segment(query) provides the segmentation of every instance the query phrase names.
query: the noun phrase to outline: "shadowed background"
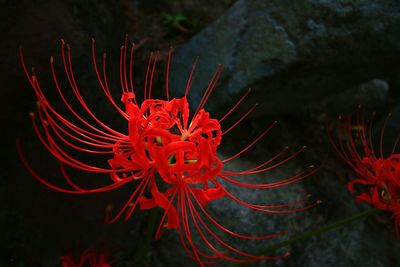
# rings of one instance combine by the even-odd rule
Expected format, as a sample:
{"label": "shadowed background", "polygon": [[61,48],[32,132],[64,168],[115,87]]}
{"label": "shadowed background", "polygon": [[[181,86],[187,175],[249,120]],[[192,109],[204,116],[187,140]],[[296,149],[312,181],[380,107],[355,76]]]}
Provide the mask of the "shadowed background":
{"label": "shadowed background", "polygon": [[[126,223],[121,220],[112,225],[104,225],[104,210],[109,203],[116,209],[130,196],[132,186],[96,195],[70,196],[50,190],[32,178],[19,162],[14,141],[19,138],[28,158],[44,177],[57,180],[58,164],[42,147],[31,128],[28,113],[36,108],[34,95],[20,65],[18,47],[22,46],[28,67],[34,66],[49,100],[63,109],[52,82],[49,59],[52,54],[66,94],[72,96],[62,71],[60,53],[60,37],[71,45],[73,64],[79,87],[88,104],[105,121],[116,128],[126,130],[125,123],[105,100],[95,77],[91,59],[91,37],[95,38],[99,59],[102,52],[107,52],[109,79],[118,101],[119,93],[118,59],[120,47],[127,33],[136,44],[134,78],[138,89],[142,88],[147,60],[151,51],[160,50],[159,65],[153,86],[156,95],[163,96],[165,64],[169,46],[176,48],[171,70],[171,89],[173,97],[181,95],[194,58],[199,54],[200,58],[190,97],[191,104],[195,106],[218,64],[225,63],[225,70],[207,106],[218,118],[249,86],[254,90],[243,106],[243,111],[255,103],[259,104],[254,114],[224,139],[220,152],[223,156],[232,155],[251,140],[274,120],[279,120],[278,126],[240,161],[236,162],[232,169],[263,161],[287,145],[296,149],[305,144],[310,148],[290,163],[265,176],[255,178],[259,182],[268,176],[286,177],[311,164],[323,165],[318,173],[297,184],[266,192],[239,190],[235,193],[249,201],[284,202],[309,193],[324,203],[309,211],[280,217],[252,213],[225,200],[217,201],[210,207],[215,217],[239,230],[244,228],[251,235],[287,229],[292,233],[300,233],[367,209],[365,205],[357,204],[346,188],[346,181],[354,175],[337,157],[328,141],[325,126],[340,114],[353,113],[360,103],[370,112],[377,111],[377,129],[388,112],[393,111],[393,119],[388,123],[385,145],[389,146],[399,132],[400,114],[399,98],[400,82],[400,3],[396,1],[342,1],[336,0],[272,1],[178,1],[144,1],[130,0],[110,1],[38,0],[34,1],[1,1],[1,40],[0,44],[2,81],[1,106],[3,152],[0,185],[1,204],[0,219],[1,238],[0,243],[0,266],[59,266],[58,257],[66,253],[77,254],[90,245],[110,251],[116,266],[134,266],[135,256],[145,237],[147,214],[139,211]],[[290,246],[292,256],[286,260],[254,263],[250,266],[391,266],[400,265],[399,243],[394,236],[391,224],[380,217],[372,217],[322,236]],[[147,266],[197,266],[182,252],[176,232],[168,231],[161,241],[155,242],[146,258]],[[245,244],[256,252],[268,243]],[[90,175],[86,182],[96,184]],[[234,115],[226,125],[234,122]]]}

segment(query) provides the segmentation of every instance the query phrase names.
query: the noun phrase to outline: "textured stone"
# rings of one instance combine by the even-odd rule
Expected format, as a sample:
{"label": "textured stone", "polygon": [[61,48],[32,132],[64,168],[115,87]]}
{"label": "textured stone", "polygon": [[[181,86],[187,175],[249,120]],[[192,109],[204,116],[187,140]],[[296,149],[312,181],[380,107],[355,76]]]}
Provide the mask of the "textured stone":
{"label": "textured stone", "polygon": [[263,103],[263,108],[257,109],[255,114],[262,115],[287,113],[309,104],[328,95],[335,94],[377,77],[385,76],[397,66],[400,58],[400,30],[397,26],[400,22],[400,5],[398,1],[349,1],[327,0],[290,1],[274,0],[270,1],[240,0],[216,21],[194,37],[176,53],[173,66],[173,88],[183,91],[189,67],[196,55],[201,56],[195,79],[192,103],[198,103],[201,94],[217,65],[221,63],[225,64],[225,70],[221,78],[218,88],[212,97],[217,100],[210,107],[215,108],[230,102],[243,90],[251,87],[255,89],[248,102],[252,103],[256,102]]}
{"label": "textured stone", "polygon": [[325,98],[317,104],[311,106],[311,108],[315,108],[328,114],[338,115],[351,114],[356,111],[358,106],[361,106],[365,109],[373,111],[377,111],[384,110],[386,106],[388,98],[389,90],[389,86],[387,82],[383,80],[378,79],[374,79],[357,86],[349,89],[339,93]]}

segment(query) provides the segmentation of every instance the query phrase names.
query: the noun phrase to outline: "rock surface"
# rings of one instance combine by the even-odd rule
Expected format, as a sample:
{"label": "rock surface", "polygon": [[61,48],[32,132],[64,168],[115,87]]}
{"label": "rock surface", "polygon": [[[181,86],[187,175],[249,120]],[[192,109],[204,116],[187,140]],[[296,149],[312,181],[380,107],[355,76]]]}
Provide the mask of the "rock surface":
{"label": "rock surface", "polygon": [[317,109],[321,112],[331,115],[341,115],[354,113],[358,106],[362,107],[372,112],[385,111],[389,94],[389,85],[386,81],[379,79],[373,79],[357,86],[324,98],[317,103],[307,106],[311,109]]}
{"label": "rock surface", "polygon": [[[263,103],[263,108],[256,111],[258,116],[293,112],[297,109],[319,100],[324,97],[348,89],[368,80],[389,75],[399,63],[400,51],[400,30],[397,26],[400,22],[400,4],[397,0],[383,1],[359,1],[321,0],[293,1],[271,0],[273,1],[240,0],[216,21],[194,37],[176,53],[173,66],[174,88],[183,90],[189,68],[196,55],[201,56],[194,83],[196,91],[192,100],[193,105],[198,103],[202,90],[206,85],[218,64],[225,64],[225,69],[220,80],[218,88],[213,95],[219,107],[237,98],[243,90],[251,87],[256,91],[251,96],[249,102]],[[208,108],[217,108],[211,104]]]}

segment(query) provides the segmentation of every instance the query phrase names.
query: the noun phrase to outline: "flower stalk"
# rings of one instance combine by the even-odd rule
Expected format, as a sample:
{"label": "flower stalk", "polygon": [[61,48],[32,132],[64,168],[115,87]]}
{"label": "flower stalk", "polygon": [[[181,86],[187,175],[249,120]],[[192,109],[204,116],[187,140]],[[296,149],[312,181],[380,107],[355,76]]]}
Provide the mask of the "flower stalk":
{"label": "flower stalk", "polygon": [[151,243],[154,237],[156,230],[156,225],[159,213],[159,210],[155,209],[152,209],[149,213],[147,220],[147,227],[146,231],[145,240],[140,249],[136,254],[135,258],[135,262],[134,266],[147,266],[149,263],[149,258],[151,251]]}

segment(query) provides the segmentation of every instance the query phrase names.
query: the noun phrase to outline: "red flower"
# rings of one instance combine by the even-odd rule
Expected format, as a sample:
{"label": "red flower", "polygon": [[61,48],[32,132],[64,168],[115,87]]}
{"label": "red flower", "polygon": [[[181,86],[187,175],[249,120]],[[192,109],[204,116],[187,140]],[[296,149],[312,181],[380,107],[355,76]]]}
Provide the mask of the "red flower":
{"label": "red flower", "polygon": [[396,153],[399,139],[395,140],[389,156],[384,157],[383,141],[386,124],[391,115],[386,118],[384,125],[381,130],[378,151],[375,151],[371,132],[372,132],[373,117],[369,122],[365,120],[363,112],[359,111],[355,119],[351,116],[339,118],[338,143],[331,138],[332,143],[335,149],[340,156],[357,174],[357,178],[348,183],[348,188],[351,193],[356,193],[356,186],[362,188],[360,193],[356,198],[359,203],[363,201],[378,209],[391,212],[395,223],[395,231],[400,239],[400,154]]}
{"label": "red flower", "polygon": [[62,263],[61,267],[82,267],[86,266],[95,267],[111,267],[111,266],[106,260],[106,255],[102,253],[101,254],[97,253],[94,249],[86,249],[81,255],[80,259],[78,263],[75,263],[72,256],[64,256],[60,257],[61,265]]}
{"label": "red flower", "polygon": [[[100,86],[108,100],[128,123],[128,133],[123,133],[111,128],[101,121],[87,105],[80,92],[76,83],[72,66],[69,46],[61,42],[62,60],[66,75],[73,93],[87,114],[81,115],[73,109],[60,87],[56,75],[52,57],[50,63],[56,88],[62,100],[76,120],[67,119],[48,102],[34,72],[30,75],[27,70],[21,53],[22,65],[38,99],[38,115],[31,114],[33,126],[39,138],[50,153],[61,162],[61,174],[69,185],[70,189],[54,185],[37,174],[21,154],[22,159],[30,172],[41,182],[51,188],[65,193],[78,194],[101,192],[119,187],[128,183],[134,184],[134,191],[126,203],[114,217],[110,219],[108,210],[106,221],[112,223],[124,214],[125,220],[129,218],[137,206],[144,210],[160,207],[165,211],[155,237],[160,238],[162,228],[178,230],[183,246],[190,256],[201,265],[226,259],[239,262],[278,258],[282,256],[255,256],[240,250],[222,240],[221,232],[243,239],[258,240],[279,236],[283,232],[262,236],[249,236],[234,232],[224,227],[208,213],[205,207],[208,203],[226,196],[239,204],[254,210],[267,213],[287,213],[307,209],[317,203],[299,207],[309,196],[292,203],[276,205],[260,205],[248,203],[238,198],[226,189],[223,182],[250,189],[271,189],[297,182],[315,171],[313,165],[294,176],[278,182],[259,184],[240,182],[234,177],[262,173],[282,165],[298,155],[304,148],[282,159],[288,148],[283,149],[280,153],[256,167],[236,172],[223,169],[224,164],[238,158],[269,132],[275,124],[268,127],[262,134],[233,156],[222,160],[217,156],[217,149],[221,142],[223,136],[232,130],[254,110],[255,106],[232,125],[222,132],[220,123],[228,117],[248,95],[250,90],[220,119],[213,119],[204,107],[223,69],[220,65],[211,80],[196,110],[191,113],[187,97],[190,89],[197,60],[194,63],[182,98],[169,98],[168,77],[172,51],[168,55],[166,78],[166,100],[152,99],[152,85],[158,54],[151,54],[147,69],[143,91],[144,99],[140,104],[135,94],[132,76],[132,67],[133,45],[127,65],[127,43],[121,48],[120,59],[120,79],[124,109],[120,108],[113,99],[106,77],[106,56],[103,57],[102,70],[98,69],[94,49],[94,39],[91,44],[94,67]],[[96,174],[108,174],[111,179],[109,185],[91,189],[83,188],[72,181],[66,171],[64,165]],[[72,150],[97,156],[106,155],[108,166],[91,164],[77,158],[68,152]],[[200,241],[192,239],[195,231],[199,235]],[[87,116],[91,117],[92,123],[88,123]],[[212,229],[218,229],[221,233],[217,233]]]}

